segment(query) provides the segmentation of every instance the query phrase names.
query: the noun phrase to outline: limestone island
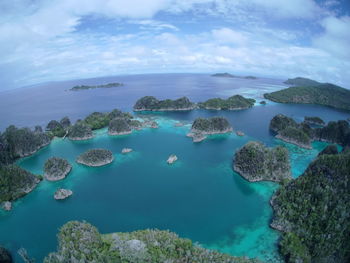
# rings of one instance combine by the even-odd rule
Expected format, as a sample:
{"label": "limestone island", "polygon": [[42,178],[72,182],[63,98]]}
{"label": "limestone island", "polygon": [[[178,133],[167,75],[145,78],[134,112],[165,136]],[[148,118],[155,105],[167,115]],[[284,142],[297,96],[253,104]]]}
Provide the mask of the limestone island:
{"label": "limestone island", "polygon": [[91,149],[80,155],[78,157],[76,161],[81,164],[88,166],[95,167],[106,165],[110,163],[114,160],[113,154],[111,151],[104,149],[100,149],[96,148],[98,149]]}
{"label": "limestone island", "polygon": [[258,102],[262,105],[266,105],[267,104],[265,100]]}
{"label": "limestone island", "polygon": [[314,104],[322,105],[344,110],[350,110],[350,90],[328,83],[316,83],[311,82],[311,84],[290,87],[279,91],[264,94],[264,97],[275,102],[284,103]]}
{"label": "limestone island", "polygon": [[261,261],[244,257],[236,257],[225,254],[198,246],[189,239],[180,238],[177,234],[168,231],[153,229],[148,229],[131,232],[119,233],[101,234],[97,228],[86,222],[70,221],[61,227],[58,236],[58,246],[57,251],[49,254],[44,260],[45,263],[72,262],[87,262],[86,259],[90,262],[130,262],[128,263],[144,262],[161,263],[166,262],[170,263],[191,262],[230,263],[261,263]]}
{"label": "limestone island", "polygon": [[350,193],[349,189],[350,181],[350,151],[337,154],[325,154],[320,156],[314,161],[309,166],[303,174],[279,188],[272,198],[270,202],[274,210],[274,216],[271,227],[283,232],[282,233],[279,243],[283,257],[290,260],[285,262],[349,262],[350,258],[350,245],[349,238],[350,222],[349,218],[350,204]]}
{"label": "limestone island", "polygon": [[231,74],[226,72],[227,73],[217,73],[210,75],[213,77],[229,78],[236,78],[249,79],[254,80],[258,78],[254,76],[239,76]]}
{"label": "limestone island", "polygon": [[74,193],[71,190],[67,189],[58,189],[55,193],[54,195],[54,199],[57,200],[62,200],[67,198],[71,196]]}
{"label": "limestone island", "polygon": [[286,142],[291,143],[303,148],[310,149],[312,148],[311,144],[312,140],[312,131],[310,126],[306,123],[300,124],[297,123],[291,118],[281,114],[277,114],[271,121],[270,124],[270,128],[273,132],[277,133],[276,138],[280,139]]}
{"label": "limestone island", "polygon": [[68,138],[71,140],[79,141],[80,140],[87,140],[93,138],[92,128],[83,122],[81,121],[79,122],[78,122],[74,125],[70,127],[68,134]]}
{"label": "limestone island", "polygon": [[44,169],[44,176],[46,180],[51,181],[56,181],[64,179],[69,173],[71,171],[72,167],[67,160],[60,158],[56,157],[52,157],[45,162]]}
{"label": "limestone island", "polygon": [[14,201],[19,198],[24,196],[32,191],[38,184],[42,179],[42,177],[33,174],[23,169],[16,165],[8,165],[6,166],[0,166],[0,203],[8,201],[10,202]]}
{"label": "limestone island", "polygon": [[175,100],[165,99],[167,100],[159,100],[156,98],[152,96],[145,96],[138,100],[135,104],[133,108],[134,111],[187,111],[195,109],[196,105],[196,104],[190,101],[187,97],[183,97]]}
{"label": "limestone island", "polygon": [[172,164],[178,160],[178,157],[174,154],[172,154],[172,156],[171,154],[167,160],[167,163],[170,164]]}
{"label": "limestone island", "polygon": [[198,103],[198,107],[202,109],[213,110],[240,110],[250,108],[254,106],[255,100],[253,99],[246,98],[240,95],[235,95],[228,98],[229,99],[214,98],[207,100],[208,101]]}
{"label": "limestone island", "polygon": [[132,133],[132,129],[128,122],[128,120],[124,118],[115,118],[109,122],[108,129],[108,134],[111,135],[123,135],[130,134]]}
{"label": "limestone island", "polygon": [[87,90],[92,89],[107,88],[111,88],[124,86],[124,84],[122,83],[107,83],[109,84],[95,85],[79,85],[75,86],[68,90],[73,91]]}
{"label": "limestone island", "polygon": [[186,135],[193,138],[193,142],[199,142],[205,139],[206,135],[221,134],[232,132],[233,128],[232,127],[226,118],[222,117],[213,117],[209,118],[198,118],[193,122],[190,133]]}
{"label": "limestone island", "polygon": [[312,117],[306,117],[308,116],[304,117],[304,122],[310,125],[312,125],[325,126],[325,122],[319,117],[316,116]]}
{"label": "limestone island", "polygon": [[233,165],[233,169],[242,176],[242,177],[251,182],[264,181],[268,181],[281,182],[291,179],[291,167],[289,161],[289,157],[288,150],[282,146],[278,146],[274,148],[266,148],[263,144],[259,142],[251,141],[246,144],[235,153]]}

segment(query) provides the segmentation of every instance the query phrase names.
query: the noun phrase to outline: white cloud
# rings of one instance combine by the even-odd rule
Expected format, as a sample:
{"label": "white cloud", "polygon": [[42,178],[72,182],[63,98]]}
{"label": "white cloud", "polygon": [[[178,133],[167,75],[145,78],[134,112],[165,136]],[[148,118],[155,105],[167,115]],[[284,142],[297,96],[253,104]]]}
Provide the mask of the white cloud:
{"label": "white cloud", "polygon": [[315,38],[314,41],[315,46],[323,49],[336,56],[340,58],[345,58],[350,59],[350,16],[344,16],[339,18],[331,16],[333,17],[328,17],[322,20],[321,24],[324,28],[324,33],[320,36]]}
{"label": "white cloud", "polygon": [[212,30],[212,34],[215,40],[216,40],[222,43],[229,43],[237,45],[243,45],[247,42],[247,38],[244,33],[232,30],[233,29],[227,28],[220,28],[222,29],[218,29]]}

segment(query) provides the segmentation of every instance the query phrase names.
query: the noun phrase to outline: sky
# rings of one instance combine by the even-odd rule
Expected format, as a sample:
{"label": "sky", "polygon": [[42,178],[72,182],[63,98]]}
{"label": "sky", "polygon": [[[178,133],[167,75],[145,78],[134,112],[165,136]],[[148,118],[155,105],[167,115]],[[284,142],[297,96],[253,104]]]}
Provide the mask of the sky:
{"label": "sky", "polygon": [[0,0],[0,91],[43,82],[117,75],[155,73],[205,73],[226,72],[284,79],[299,76],[307,77],[323,82],[331,82],[350,89],[350,0]]}

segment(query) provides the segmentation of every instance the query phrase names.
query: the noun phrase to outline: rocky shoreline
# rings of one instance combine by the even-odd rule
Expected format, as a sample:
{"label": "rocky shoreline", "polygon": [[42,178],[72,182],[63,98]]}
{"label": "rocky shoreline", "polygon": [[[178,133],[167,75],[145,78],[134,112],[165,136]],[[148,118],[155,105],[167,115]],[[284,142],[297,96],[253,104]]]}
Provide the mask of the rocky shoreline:
{"label": "rocky shoreline", "polygon": [[281,140],[285,142],[293,144],[302,148],[308,149],[312,149],[312,147],[311,143],[309,144],[305,144],[292,138],[290,138],[286,136],[280,135],[282,134],[278,134],[274,137]]}

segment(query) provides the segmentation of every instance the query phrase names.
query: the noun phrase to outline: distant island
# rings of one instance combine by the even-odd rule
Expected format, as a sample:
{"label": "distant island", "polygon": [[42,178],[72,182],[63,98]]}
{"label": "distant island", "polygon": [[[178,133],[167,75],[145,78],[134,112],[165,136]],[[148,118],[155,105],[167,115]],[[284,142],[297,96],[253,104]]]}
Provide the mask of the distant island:
{"label": "distant island", "polygon": [[288,80],[288,83],[297,83],[298,86],[291,87],[278,91],[264,94],[265,98],[275,102],[284,103],[311,104],[316,104],[335,108],[345,110],[350,110],[350,90],[331,84],[327,83],[319,83],[312,80],[307,79],[297,78],[298,79]]}
{"label": "distant island", "polygon": [[281,182],[292,179],[291,174],[291,167],[289,161],[289,157],[288,150],[282,146],[278,146],[274,148],[266,148],[263,144],[259,142],[251,141],[246,144],[235,153],[233,169],[242,176],[242,177],[251,182],[264,181],[268,181]]}
{"label": "distant island", "polygon": [[44,261],[46,263],[69,262],[86,262],[87,257],[90,262],[150,262],[154,263],[173,262],[186,262],[235,263],[261,263],[259,260],[242,257],[236,257],[200,247],[188,239],[180,238],[176,233],[154,229],[149,229],[123,233],[101,234],[97,228],[86,222],[70,221],[61,228],[58,237],[58,251],[49,254]]}
{"label": "distant island", "polygon": [[286,81],[283,82],[286,84],[296,86],[317,86],[321,84],[323,83],[321,83],[311,79],[301,77],[297,77],[295,78],[286,80]]}
{"label": "distant island", "polygon": [[214,98],[207,100],[208,101],[198,103],[198,107],[202,109],[215,110],[238,110],[250,108],[254,105],[255,101],[254,99],[246,98],[240,95],[235,95],[228,98],[229,99]]}
{"label": "distant island", "polygon": [[133,108],[134,111],[186,111],[195,109],[196,106],[195,103],[191,102],[187,97],[183,97],[175,100],[168,99],[164,100],[159,100],[156,98],[152,96],[147,96],[140,98],[135,104]]}
{"label": "distant island", "polygon": [[257,79],[257,77],[253,76],[239,76],[231,74],[226,72],[227,73],[217,73],[210,75],[213,77],[231,78],[236,78],[251,79]]}
{"label": "distant island", "polygon": [[111,88],[124,86],[124,84],[122,83],[107,83],[109,84],[95,85],[79,85],[75,86],[68,90],[73,91],[87,90],[91,89],[106,88]]}

